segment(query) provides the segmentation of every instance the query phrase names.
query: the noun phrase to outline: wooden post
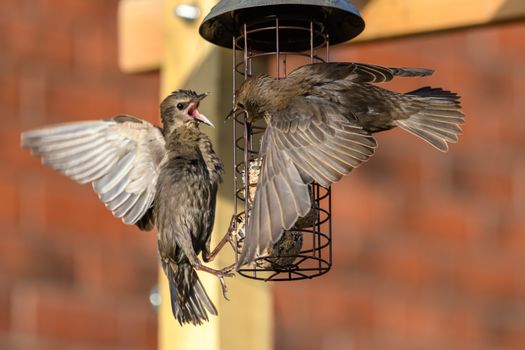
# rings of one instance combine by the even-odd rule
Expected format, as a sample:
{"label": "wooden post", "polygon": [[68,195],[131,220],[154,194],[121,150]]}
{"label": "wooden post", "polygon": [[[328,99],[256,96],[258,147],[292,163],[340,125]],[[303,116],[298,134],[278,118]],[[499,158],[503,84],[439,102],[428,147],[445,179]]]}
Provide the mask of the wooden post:
{"label": "wooden post", "polygon": [[[215,124],[216,128],[201,127],[211,137],[215,148],[226,165],[227,176],[220,189],[217,206],[215,226],[213,234],[214,243],[223,236],[227,230],[233,210],[232,193],[231,122],[225,123],[224,118],[231,108],[231,51],[214,47],[199,36],[197,27],[216,1],[206,0],[191,2],[199,5],[202,17],[191,23],[175,16],[176,5],[182,1],[166,0],[163,11],[164,29],[164,52],[161,67],[162,97],[179,88],[192,89],[199,92],[211,92],[203,102],[200,109]],[[248,280],[239,276],[227,280],[230,302],[223,299],[217,278],[208,274],[199,272],[200,277],[219,312],[219,317],[211,317],[211,321],[205,325],[196,327],[189,325],[180,327],[173,317],[170,305],[167,280],[162,270],[159,275],[161,293],[163,302],[159,313],[159,349],[163,350],[182,349],[205,349],[209,350],[244,349],[267,350],[273,347],[272,328],[272,304],[270,286],[262,282]],[[212,266],[217,268],[225,266],[235,261],[230,247],[226,246]]]}
{"label": "wooden post", "polygon": [[364,2],[360,7],[361,14],[366,24],[365,31],[351,42],[360,42],[442,31],[470,27],[488,25],[519,20],[525,18],[525,0],[371,0]]}
{"label": "wooden post", "polygon": [[[360,11],[366,23],[365,31],[350,43],[362,42],[450,30],[454,29],[484,26],[525,19],[525,0],[354,0]],[[119,8],[119,64],[122,70],[131,73],[154,69],[159,67],[164,56],[164,29],[158,15],[164,10],[164,0],[121,0]],[[193,24],[186,23],[179,26],[186,34],[190,33],[195,35],[195,41],[188,44],[188,50],[202,44],[203,40],[198,38],[197,27],[203,16]],[[212,4],[216,2],[210,0],[199,2],[203,4]],[[201,14],[206,15],[205,7],[201,5]],[[188,51],[189,56],[201,54]],[[169,9],[172,20],[174,9]],[[175,6],[176,1],[171,1],[171,5]],[[173,78],[183,82],[183,78]],[[180,67],[183,72],[185,67]]]}

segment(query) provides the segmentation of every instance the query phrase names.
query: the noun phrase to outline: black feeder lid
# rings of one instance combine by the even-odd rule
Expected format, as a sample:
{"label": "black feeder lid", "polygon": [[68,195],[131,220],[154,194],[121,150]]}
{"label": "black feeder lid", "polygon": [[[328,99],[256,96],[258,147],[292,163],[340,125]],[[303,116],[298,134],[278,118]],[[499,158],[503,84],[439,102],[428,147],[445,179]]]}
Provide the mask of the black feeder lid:
{"label": "black feeder lid", "polygon": [[[200,26],[199,33],[207,41],[226,48],[232,48],[232,37],[238,37],[241,33],[243,24],[262,27],[267,27],[278,15],[280,27],[303,25],[305,21],[315,21],[323,26],[322,31],[329,36],[329,40],[331,45],[347,41],[359,35],[364,29],[365,24],[357,9],[347,1],[343,0],[264,0],[260,1],[254,0],[222,0],[213,7]],[[283,30],[280,45],[282,51],[298,52],[308,50],[311,42],[302,33],[292,30]],[[251,50],[266,52],[275,48],[275,35],[268,32],[249,39],[249,46]],[[242,39],[237,45],[243,47]]]}

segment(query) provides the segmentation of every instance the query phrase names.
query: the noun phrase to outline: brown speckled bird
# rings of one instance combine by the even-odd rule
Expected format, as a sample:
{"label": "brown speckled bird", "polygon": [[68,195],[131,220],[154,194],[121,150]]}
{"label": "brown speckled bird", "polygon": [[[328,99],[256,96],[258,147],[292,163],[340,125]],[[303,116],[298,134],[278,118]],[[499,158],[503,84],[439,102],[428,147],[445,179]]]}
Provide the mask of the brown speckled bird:
{"label": "brown speckled bird", "polygon": [[223,164],[213,150],[210,139],[197,128],[199,123],[213,125],[198,109],[199,103],[206,95],[187,90],[179,90],[168,96],[161,104],[162,129],[147,122],[130,116],[121,115],[108,120],[79,122],[54,126],[22,133],[22,146],[31,150],[33,154],[42,158],[42,162],[81,183],[92,182],[94,189],[109,210],[126,224],[136,224],[140,229],[149,231],[156,225],[158,229],[158,249],[162,265],[169,281],[173,314],[180,324],[188,323],[199,324],[208,320],[208,312],[216,316],[217,311],[200,282],[195,269],[199,269],[215,274],[223,281],[226,270],[214,270],[202,265],[198,257],[201,252],[203,261],[210,261],[210,238],[214,222],[217,188],[223,173]]}
{"label": "brown speckled bird", "polygon": [[390,81],[396,76],[406,77],[427,76],[432,74],[433,70],[418,68],[390,68],[366,64],[348,63],[320,63],[302,66],[289,74],[286,79],[277,80],[267,75],[259,75],[244,82],[237,92],[235,108],[245,109],[249,123],[262,118],[267,124],[261,147],[262,165],[253,205],[246,229],[246,237],[237,267],[252,262],[258,255],[280,239],[283,231],[291,229],[297,220],[307,214],[311,207],[308,185],[314,181],[327,187],[373,156],[377,145],[372,133],[391,129],[397,126],[421,138],[443,152],[448,149],[447,142],[456,142],[461,131],[460,124],[464,123],[464,116],[460,109],[459,97],[454,93],[440,89],[427,87],[406,93],[397,93],[372,84]]}

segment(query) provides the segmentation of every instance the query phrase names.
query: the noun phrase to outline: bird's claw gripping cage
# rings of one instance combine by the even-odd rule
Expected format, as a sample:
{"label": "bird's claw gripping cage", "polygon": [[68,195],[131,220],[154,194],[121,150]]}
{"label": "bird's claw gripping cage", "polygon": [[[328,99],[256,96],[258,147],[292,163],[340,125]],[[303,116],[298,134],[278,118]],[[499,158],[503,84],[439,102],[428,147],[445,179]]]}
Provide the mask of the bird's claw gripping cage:
{"label": "bird's claw gripping cage", "polygon": [[[351,4],[343,0],[245,1],[222,0],[214,7],[200,26],[200,34],[207,40],[218,45],[232,49],[232,73],[234,102],[236,91],[241,82],[260,72],[257,67],[266,66],[260,63],[264,59],[273,58],[273,76],[278,79],[286,78],[291,66],[329,61],[330,45],[348,40],[358,35],[364,28],[364,23],[358,12]],[[302,218],[276,242],[258,257],[255,262],[240,269],[239,273],[245,277],[268,281],[296,280],[316,277],[328,272],[332,264],[331,189],[314,183],[309,186],[312,205],[310,212]],[[246,215],[250,211],[261,161],[259,154],[260,142],[265,129],[264,122],[249,124],[245,110],[237,110],[233,117],[234,201],[234,230],[237,242],[237,257],[242,248]]]}

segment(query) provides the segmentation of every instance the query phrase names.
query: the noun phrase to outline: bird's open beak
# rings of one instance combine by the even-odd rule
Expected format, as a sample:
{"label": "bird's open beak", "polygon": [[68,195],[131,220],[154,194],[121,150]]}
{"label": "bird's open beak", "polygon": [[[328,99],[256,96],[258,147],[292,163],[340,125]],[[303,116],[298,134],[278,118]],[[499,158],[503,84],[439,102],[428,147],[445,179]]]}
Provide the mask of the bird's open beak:
{"label": "bird's open beak", "polygon": [[206,93],[203,93],[197,96],[197,100],[200,101],[202,100],[209,95],[209,92],[204,92]]}
{"label": "bird's open beak", "polygon": [[[193,118],[194,119],[209,126],[214,127],[213,123],[203,114],[199,112],[197,108],[198,104],[199,103],[192,103],[188,112]],[[206,95],[201,98],[201,99],[207,96],[207,93]],[[201,96],[205,94],[200,95]]]}
{"label": "bird's open beak", "polygon": [[225,122],[229,120],[234,114],[236,110],[236,108],[233,108],[225,118],[224,120]]}

